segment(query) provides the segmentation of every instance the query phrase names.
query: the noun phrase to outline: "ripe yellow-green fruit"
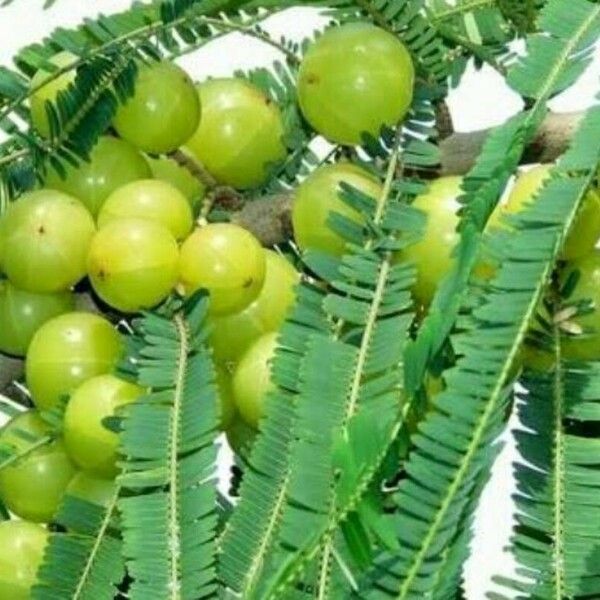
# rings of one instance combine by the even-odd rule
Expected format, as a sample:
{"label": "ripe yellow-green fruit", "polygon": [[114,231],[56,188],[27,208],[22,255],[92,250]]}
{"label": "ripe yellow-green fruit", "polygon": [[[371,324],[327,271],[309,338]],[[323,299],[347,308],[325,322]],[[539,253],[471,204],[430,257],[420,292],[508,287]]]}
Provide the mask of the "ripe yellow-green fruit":
{"label": "ripe yellow-green fruit", "polygon": [[102,300],[112,307],[122,312],[131,313],[156,306],[167,297],[177,282],[179,253],[177,242],[171,233],[166,227],[149,220],[128,218],[111,222],[99,230],[92,241],[88,257],[88,273],[94,290]]}
{"label": "ripe yellow-green fruit", "polygon": [[74,462],[82,469],[100,477],[110,478],[117,474],[118,443],[118,435],[104,426],[103,419],[116,415],[119,407],[135,401],[144,393],[143,388],[118,378],[113,375],[107,374],[95,377],[86,381],[74,391],[67,406],[64,418],[64,438],[67,451]]}
{"label": "ripe yellow-green fruit", "polygon": [[[576,216],[562,250],[561,257],[565,260],[572,260],[582,257],[591,252],[600,237],[600,195],[597,190],[590,189],[584,199],[579,211]],[[527,204],[534,199],[550,176],[553,165],[547,164],[531,169],[519,175],[505,203],[498,206],[490,218],[489,224],[493,226],[504,226],[502,215],[516,214],[525,208]]]}
{"label": "ripe yellow-green fruit", "polygon": [[0,281],[0,352],[18,356],[24,356],[35,333],[43,324],[52,318],[71,311],[75,308],[75,296],[70,292],[60,292],[49,294],[39,294],[20,290],[7,281]]}
{"label": "ripe yellow-green fruit", "polygon": [[361,215],[340,198],[341,184],[343,182],[376,199],[381,193],[382,188],[378,180],[368,172],[354,164],[342,162],[323,166],[315,170],[300,184],[295,193],[292,219],[295,239],[301,250],[314,249],[338,256],[344,255],[346,241],[328,225],[331,213],[338,213],[358,223],[364,222]]}
{"label": "ripe yellow-green fruit", "polygon": [[89,162],[82,162],[77,166],[66,166],[66,176],[64,180],[59,173],[50,167],[45,183],[46,187],[62,191],[71,195],[82,202],[95,218],[107,197],[114,191],[124,185],[135,180],[147,178],[151,176],[150,168],[141,153],[128,142],[109,136],[103,136],[98,141],[96,145],[90,153]]}
{"label": "ripe yellow-green fruit", "polygon": [[[146,159],[150,167],[154,178],[169,183],[175,187],[187,198],[194,213],[197,214],[206,194],[206,186],[185,167],[180,165],[173,159],[165,156],[163,157],[155,158],[148,156]],[[180,150],[185,152],[185,148]],[[189,160],[194,160],[191,156]]]}
{"label": "ripe yellow-green fruit", "polygon": [[88,249],[95,230],[95,226],[92,217],[80,201],[59,191],[44,189],[25,194],[10,206],[2,218],[3,223],[1,229],[2,240],[3,268],[5,273],[14,285],[26,291],[44,293],[57,292],[67,290],[85,275],[85,266]]}
{"label": "ripe yellow-green fruit", "polygon": [[241,79],[210,79],[198,87],[203,112],[198,129],[186,145],[193,154],[220,183],[242,189],[260,186],[267,178],[269,165],[280,161],[287,155],[283,141],[284,125],[281,111],[261,90]]}
{"label": "ripe yellow-green fruit", "polygon": [[[62,500],[66,488],[76,471],[75,467],[67,455],[62,441],[56,439],[33,450],[0,471],[0,498],[9,510],[20,517],[35,522],[45,523],[52,520]],[[38,441],[49,436],[50,430],[35,411],[28,411],[12,419],[0,432],[0,444],[13,449],[18,455],[26,452]]]}
{"label": "ripe yellow-green fruit", "polygon": [[151,220],[167,228],[178,241],[189,235],[193,225],[193,214],[189,203],[185,196],[176,188],[170,184],[160,180],[142,179],[127,184],[114,191],[107,199],[98,216],[98,227],[101,228],[112,222],[128,218],[135,218]]}
{"label": "ripe yellow-green fruit", "polygon": [[242,419],[253,428],[258,428],[259,422],[264,413],[264,408],[266,396],[273,386],[271,379],[271,363],[275,355],[277,344],[278,332],[267,334],[260,338],[249,348],[240,361],[235,370],[233,378],[233,390],[236,407]]}
{"label": "ripe yellow-green fruit", "polygon": [[26,379],[28,388],[37,407],[44,410],[54,407],[64,396],[69,394],[83,382],[97,375],[112,372],[121,358],[123,350],[123,343],[120,335],[108,321],[98,315],[82,312],[71,312],[52,319],[43,325],[36,333],[29,347],[26,363]]}
{"label": "ripe yellow-green fruit", "polygon": [[425,212],[427,219],[424,234],[418,242],[406,248],[400,255],[401,259],[412,261],[417,267],[417,279],[412,292],[418,302],[425,306],[429,305],[438,285],[451,268],[453,259],[451,254],[459,238],[456,228],[458,224],[458,217],[457,213],[460,207],[457,199],[461,194],[461,187],[462,179],[458,177],[443,177],[431,182],[427,191],[415,199],[413,206]]}
{"label": "ripe yellow-green fruit", "polygon": [[166,61],[140,66],[135,85],[134,95],[119,107],[113,123],[119,135],[144,152],[159,154],[174,151],[186,142],[197,128],[201,114],[200,102],[192,81],[186,72],[174,63]]}
{"label": "ripe yellow-green fruit", "polygon": [[[30,84],[30,89],[35,90],[30,98],[30,106],[32,123],[39,133],[45,137],[50,137],[50,125],[47,114],[46,107],[46,101],[55,104],[58,93],[65,90],[76,79],[76,69],[69,70],[50,81],[49,79],[54,77],[54,71],[50,71],[45,69],[39,69],[32,78]],[[71,53],[66,51],[61,51],[49,59],[50,63],[61,69],[68,67],[78,60],[78,57]],[[45,81],[49,82],[44,85]]]}
{"label": "ripe yellow-green fruit", "polygon": [[41,526],[27,521],[13,520],[8,520],[0,523],[0,565],[0,598],[8,600],[30,600],[32,587],[37,583],[37,572],[42,562],[49,535],[47,530]]}
{"label": "ripe yellow-green fruit", "polygon": [[101,507],[108,507],[114,498],[116,490],[116,483],[114,479],[108,479],[99,477],[87,472],[79,471],[72,479],[67,487],[65,495],[89,502]]}
{"label": "ripe yellow-green fruit", "polygon": [[180,280],[187,294],[202,288],[210,292],[210,309],[213,314],[230,314],[246,308],[258,295],[265,279],[266,262],[262,247],[256,238],[248,231],[236,225],[224,223],[216,223],[197,228],[181,247],[180,268]]}
{"label": "ripe yellow-green fruit", "polygon": [[314,129],[333,142],[344,144],[360,144],[363,132],[378,138],[383,125],[394,126],[404,118],[412,101],[415,72],[411,57],[406,48],[395,35],[368,23],[360,22],[330,28],[308,49],[301,64],[298,79],[298,91],[300,104],[303,114]]}
{"label": "ripe yellow-green fruit", "polygon": [[235,362],[241,357],[254,341],[266,333],[278,330],[289,313],[295,297],[294,289],[300,279],[300,275],[287,259],[271,250],[264,250],[266,261],[266,273],[263,286],[257,298],[246,308],[237,314],[213,317],[211,321],[212,331],[210,339],[214,355],[217,361],[224,362]]}

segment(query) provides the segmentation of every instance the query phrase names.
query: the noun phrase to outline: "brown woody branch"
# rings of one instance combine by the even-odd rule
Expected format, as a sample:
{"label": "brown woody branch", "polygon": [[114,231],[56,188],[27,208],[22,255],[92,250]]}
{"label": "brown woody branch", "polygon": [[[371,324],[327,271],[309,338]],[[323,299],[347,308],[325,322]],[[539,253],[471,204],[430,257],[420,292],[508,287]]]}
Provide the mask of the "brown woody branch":
{"label": "brown woody branch", "polygon": [[[551,113],[547,117],[530,146],[527,149],[523,158],[522,164],[545,163],[554,161],[566,150],[576,128],[584,113]],[[490,130],[482,130],[468,133],[454,133],[440,142],[441,162],[440,175],[461,175],[467,173],[472,167],[481,150]]]}
{"label": "brown woody branch", "polygon": [[[232,221],[253,232],[264,245],[273,245],[290,239],[292,233],[291,218],[293,199],[291,195],[282,194],[247,203],[241,210],[232,213]],[[549,114],[535,138],[524,154],[522,164],[553,162],[566,150],[574,132],[584,113]],[[436,175],[464,175],[472,168],[491,130],[482,130],[466,133],[451,133],[440,141],[441,163]]]}
{"label": "brown woody branch", "polygon": [[263,245],[271,246],[292,238],[292,230],[291,219],[293,200],[292,194],[279,194],[247,203],[243,208],[232,215],[231,221],[253,232]]}

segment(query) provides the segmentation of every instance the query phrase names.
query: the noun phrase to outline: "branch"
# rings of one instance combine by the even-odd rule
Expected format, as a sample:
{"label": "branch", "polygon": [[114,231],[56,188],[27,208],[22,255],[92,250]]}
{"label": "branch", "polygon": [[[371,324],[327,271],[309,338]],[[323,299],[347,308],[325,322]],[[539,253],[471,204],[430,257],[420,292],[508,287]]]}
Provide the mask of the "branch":
{"label": "branch", "polygon": [[270,196],[247,203],[241,210],[232,214],[231,221],[236,224],[249,230],[266,246],[271,246],[285,241],[291,238],[293,234],[291,219],[293,198],[291,194],[282,193],[277,195]]}
{"label": "branch", "polygon": [[438,134],[438,138],[440,141],[448,138],[455,133],[452,116],[450,110],[446,101],[443,100],[435,104],[436,126]]}
{"label": "branch", "polygon": [[[554,162],[567,148],[571,138],[584,113],[551,113],[547,117],[534,140],[525,152],[523,164],[540,163]],[[487,137],[491,130],[483,130],[467,133],[454,133],[440,142],[441,160],[440,174],[445,175],[461,175],[466,173],[473,167]]]}
{"label": "branch", "polygon": [[[254,233],[264,245],[268,246],[284,242],[292,237],[291,213],[293,200],[291,194],[282,193],[247,203],[241,210],[233,212],[231,218],[232,222],[244,227]],[[572,136],[584,113],[549,114],[532,143],[525,152],[522,163],[525,164],[553,162],[567,149]],[[440,142],[441,164],[435,175],[464,175],[472,168],[491,129],[464,133],[453,133]]]}
{"label": "branch", "polygon": [[178,149],[167,156],[172,159],[180,166],[188,170],[205,188],[212,189],[218,185],[215,179],[204,167],[199,161],[180,149]]}

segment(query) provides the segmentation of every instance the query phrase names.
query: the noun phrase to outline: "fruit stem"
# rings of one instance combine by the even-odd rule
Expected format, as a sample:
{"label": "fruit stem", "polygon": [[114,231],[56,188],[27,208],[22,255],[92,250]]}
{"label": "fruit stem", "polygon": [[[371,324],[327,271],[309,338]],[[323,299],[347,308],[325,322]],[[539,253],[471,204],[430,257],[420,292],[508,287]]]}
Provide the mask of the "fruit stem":
{"label": "fruit stem", "polygon": [[167,155],[172,159],[180,166],[186,169],[204,186],[208,189],[211,190],[217,187],[218,183],[214,177],[209,173],[201,162],[181,149],[179,149]]}

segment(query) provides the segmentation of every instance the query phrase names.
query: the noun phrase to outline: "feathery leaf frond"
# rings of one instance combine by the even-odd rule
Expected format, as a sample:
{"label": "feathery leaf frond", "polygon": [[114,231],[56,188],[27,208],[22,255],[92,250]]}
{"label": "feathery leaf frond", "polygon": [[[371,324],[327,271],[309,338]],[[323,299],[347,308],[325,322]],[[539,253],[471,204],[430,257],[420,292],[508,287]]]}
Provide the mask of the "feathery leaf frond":
{"label": "feathery leaf frond", "polygon": [[[597,564],[600,548],[600,503],[597,497],[598,482],[597,469],[600,462],[600,450],[596,433],[600,416],[598,408],[600,367],[597,363],[569,364],[560,360],[558,368],[547,374],[528,372],[522,381],[527,390],[520,398],[519,410],[520,420],[525,429],[515,432],[522,461],[516,465],[517,491],[517,523],[512,541],[512,550],[519,564],[520,581],[504,577],[496,579],[517,593],[517,597],[535,599],[594,597],[600,595],[600,569]],[[555,354],[561,356],[560,341],[557,335]],[[490,598],[506,598],[503,594],[493,593]]]}
{"label": "feathery leaf frond", "polygon": [[514,35],[513,28],[501,10],[498,0],[460,0],[453,2],[446,0],[427,0],[426,5],[426,12],[428,17],[443,36],[447,38],[448,42],[463,50],[467,50],[478,59],[488,63],[502,74],[514,59],[515,55],[506,45]]}
{"label": "feathery leaf frond", "polygon": [[305,283],[297,288],[295,308],[280,332],[276,354],[271,367],[271,375],[275,390],[266,396],[265,415],[260,424],[260,434],[254,444],[249,460],[251,468],[245,475],[240,490],[240,500],[223,536],[219,569],[222,579],[229,588],[243,595],[248,594],[255,586],[272,548],[279,526],[288,488],[290,475],[289,452],[293,436],[292,426],[300,391],[300,375],[303,369],[307,345],[314,334],[327,334],[330,325],[321,309],[323,293]]}
{"label": "feathery leaf frond", "polygon": [[[314,370],[318,367],[317,348],[330,347],[330,387],[319,385],[325,392],[321,397],[312,385],[308,363],[294,426],[295,437],[290,449],[291,475],[278,538],[279,554],[266,570],[263,586],[259,587],[258,598],[271,598],[292,589],[297,579],[307,571],[311,562],[317,559],[314,584],[318,598],[329,598],[333,558],[336,552],[336,533],[348,515],[360,505],[402,423],[401,363],[404,345],[412,318],[409,288],[413,280],[413,268],[393,263],[393,252],[418,236],[418,227],[421,223],[414,211],[397,199],[402,196],[402,182],[395,185],[396,168],[400,160],[402,132],[400,127],[388,165],[385,182],[379,199],[372,199],[345,187],[341,198],[363,215],[368,225],[363,231],[354,223],[335,214],[331,218],[331,226],[349,242],[346,256],[340,262],[309,251],[305,258],[311,270],[325,278],[332,291],[324,298],[323,309],[334,324],[331,342],[323,339],[316,342]],[[363,449],[365,428],[357,425],[367,421],[374,426],[370,434],[371,444]],[[355,487],[349,488],[350,472],[355,478]],[[348,474],[340,480],[336,473]],[[378,423],[371,417],[378,414]]]}
{"label": "feathery leaf frond", "polygon": [[413,440],[416,447],[406,465],[407,479],[401,482],[396,498],[398,513],[392,518],[402,549],[380,560],[372,580],[376,582],[376,588],[365,593],[365,597],[374,600],[392,597],[402,600],[421,598],[434,590],[438,570],[443,563],[446,547],[456,535],[470,503],[480,474],[488,469],[496,452],[496,439],[503,426],[509,391],[506,386],[512,382],[511,369],[552,268],[553,263],[597,168],[600,151],[598,132],[600,109],[591,109],[574,138],[571,149],[560,159],[549,180],[534,202],[512,220],[511,240],[506,246],[502,264],[470,316],[460,323],[462,331],[451,338],[459,358],[456,365],[444,373],[447,389],[434,398],[434,411],[424,420]]}
{"label": "feathery leaf frond", "polygon": [[128,569],[134,580],[128,595],[133,599],[160,598],[180,599],[212,597],[216,594],[215,542],[217,523],[216,471],[218,411],[214,368],[206,344],[207,328],[205,323],[208,301],[207,297],[195,295],[181,309],[166,315],[148,314],[135,324],[135,337],[132,347],[138,346],[127,367],[135,373],[137,384],[151,390],[126,408],[120,435],[124,470],[118,481],[132,494],[121,499],[124,548]]}
{"label": "feathery leaf frond", "polygon": [[537,20],[539,12],[547,2],[549,0],[499,0],[498,4],[506,19],[510,21],[521,36],[532,32],[536,29]]}
{"label": "feathery leaf frond", "polygon": [[[517,63],[508,75],[507,81],[512,88],[524,97],[538,100],[546,100],[569,87],[576,81],[591,62],[593,49],[598,40],[600,25],[600,6],[587,0],[551,0],[540,13],[539,25],[541,32],[527,37],[527,53],[525,58]],[[548,69],[548,64],[554,65],[553,72]]]}
{"label": "feathery leaf frond", "polygon": [[[377,203],[353,190],[345,190],[343,197],[371,223],[364,238],[352,223],[336,215],[332,216],[332,226],[353,243],[352,254],[339,264],[319,255],[306,255],[309,267],[329,282],[333,293],[323,297],[304,287],[299,288],[297,314],[312,324],[312,332],[305,328],[294,346],[306,354],[311,336],[321,340],[315,347],[327,346],[327,336],[331,334],[330,321],[335,320],[340,338],[353,340],[350,345],[335,345],[340,353],[349,352],[356,344],[355,359],[348,357],[341,362],[343,369],[331,384],[337,384],[337,394],[326,395],[329,408],[329,419],[318,418],[318,434],[311,416],[323,414],[313,406],[319,398],[310,382],[311,371],[302,358],[295,367],[296,379],[288,384],[295,393],[294,401],[288,396],[286,407],[289,413],[284,424],[276,414],[282,410],[276,393],[267,404],[267,415],[250,461],[254,467],[242,484],[240,508],[233,517],[222,546],[224,575],[228,585],[243,595],[248,595],[261,580],[262,571],[274,568],[265,564],[265,554],[274,545],[288,544],[287,536],[296,537],[297,549],[307,541],[297,537],[310,530],[295,524],[306,518],[321,519],[320,537],[329,537],[339,525],[332,489],[335,465],[323,462],[327,455],[333,455],[337,440],[358,408],[359,402],[372,403],[372,409],[380,400],[387,410],[391,421],[399,418],[401,405],[399,391],[392,391],[398,384],[398,373],[385,373],[401,362],[402,336],[397,336],[398,329],[406,331],[411,320],[410,314],[403,314],[410,303],[408,290],[412,280],[412,270],[391,263],[391,252],[400,245],[396,238],[400,231],[414,234],[421,222],[407,206],[397,205],[396,196],[416,187],[408,182],[395,186],[393,180],[394,169],[398,159],[397,147],[382,198]],[[366,470],[354,474],[373,476],[394,436],[390,431],[380,439],[383,447],[372,455],[365,455],[356,449],[361,459],[372,458],[375,462]],[[298,316],[294,316],[283,330],[281,342],[284,348],[290,344],[284,340],[297,329]],[[364,389],[364,377],[382,375],[383,384]],[[344,507],[342,522],[365,490],[366,485]],[[250,519],[246,514],[254,514],[258,502],[269,519]],[[269,456],[269,462],[260,469],[256,468],[256,457]],[[308,458],[313,454],[322,457],[317,469]],[[332,511],[322,510],[314,514],[314,507],[321,504],[332,507]],[[258,482],[269,488],[258,497]],[[274,360],[274,375],[277,383],[279,359]],[[237,564],[234,569],[228,557],[235,553]],[[301,560],[292,571],[299,574],[303,569]],[[302,309],[305,298],[312,300],[312,306]],[[295,508],[298,504],[312,509],[306,512]],[[307,484],[306,477],[314,477],[312,486]],[[358,341],[366,329],[363,344]],[[271,475],[259,472],[266,467]],[[255,551],[247,546],[252,539]],[[375,275],[383,259],[380,275]],[[306,431],[315,432],[306,439]],[[317,370],[317,360],[310,364]],[[310,493],[310,503],[304,496]]]}
{"label": "feathery leaf frond", "polygon": [[[462,240],[454,252],[455,262],[451,272],[439,285],[427,317],[410,349],[411,357],[406,389],[413,391],[419,386],[428,363],[443,346],[455,322],[477,262],[480,257],[481,235],[491,214],[502,194],[510,177],[517,168],[527,144],[532,140],[546,113],[550,91],[562,85],[566,78],[573,82],[588,62],[589,49],[600,30],[595,24],[600,16],[600,7],[585,0],[575,0],[579,8],[570,15],[572,4],[563,0],[553,0],[543,12],[544,20],[555,37],[547,36],[558,50],[552,56],[552,60],[540,58],[533,42],[534,54],[531,60],[526,56],[510,70],[509,75],[514,72],[536,71],[538,79],[544,81],[546,90],[541,90],[530,110],[519,114],[491,132],[475,165],[465,177],[462,186],[464,194],[460,200],[464,207],[459,228]],[[562,16],[572,26],[568,30],[572,37],[565,37],[565,30],[557,31],[555,22]],[[577,28],[573,23],[573,14],[579,17]],[[517,81],[523,76],[515,75],[513,80]],[[575,49],[582,50],[576,56]]]}
{"label": "feathery leaf frond", "polygon": [[91,502],[68,495],[64,500],[54,521],[66,529],[65,533],[52,533],[45,552],[44,561],[38,571],[38,582],[32,592],[32,600],[61,600],[65,598],[72,600],[113,600],[117,591],[117,585],[121,583],[125,575],[125,568],[122,556],[122,544],[114,524],[119,489],[115,485],[115,491],[107,506],[99,506]]}

